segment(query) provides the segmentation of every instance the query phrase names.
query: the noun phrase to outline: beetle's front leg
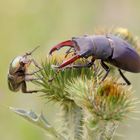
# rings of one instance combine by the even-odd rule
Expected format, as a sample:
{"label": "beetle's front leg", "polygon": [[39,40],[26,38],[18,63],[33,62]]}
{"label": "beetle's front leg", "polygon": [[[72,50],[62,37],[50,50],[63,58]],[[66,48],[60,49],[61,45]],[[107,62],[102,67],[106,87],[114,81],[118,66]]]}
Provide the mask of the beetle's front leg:
{"label": "beetle's front leg", "polygon": [[65,59],[68,55],[69,54],[74,51],[71,51],[72,48],[69,48],[66,52],[65,55]]}
{"label": "beetle's front leg", "polygon": [[65,68],[86,68],[87,66],[87,68],[91,67],[94,63],[92,60],[91,62],[86,63],[88,64],[79,65],[81,64],[77,65],[79,64],[75,65],[68,66]]}
{"label": "beetle's front leg", "polygon": [[24,80],[21,84],[21,89],[23,93],[36,93],[40,91],[41,90],[27,90],[27,86],[25,81]]}
{"label": "beetle's front leg", "polygon": [[92,66],[93,64],[95,67],[94,63],[95,59],[93,58],[92,57],[91,61],[86,64],[80,65],[81,64],[77,65],[79,64],[76,65],[66,66],[66,68],[86,68],[87,67],[88,68]]}

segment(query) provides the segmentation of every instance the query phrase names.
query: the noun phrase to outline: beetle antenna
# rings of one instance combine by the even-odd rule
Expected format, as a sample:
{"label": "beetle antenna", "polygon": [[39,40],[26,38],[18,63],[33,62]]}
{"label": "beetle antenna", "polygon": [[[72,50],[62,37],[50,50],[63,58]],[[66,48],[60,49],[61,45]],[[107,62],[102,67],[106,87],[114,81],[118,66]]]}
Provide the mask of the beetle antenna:
{"label": "beetle antenna", "polygon": [[35,47],[32,51],[25,54],[25,56],[32,55],[33,52],[41,46],[36,46],[38,47]]}

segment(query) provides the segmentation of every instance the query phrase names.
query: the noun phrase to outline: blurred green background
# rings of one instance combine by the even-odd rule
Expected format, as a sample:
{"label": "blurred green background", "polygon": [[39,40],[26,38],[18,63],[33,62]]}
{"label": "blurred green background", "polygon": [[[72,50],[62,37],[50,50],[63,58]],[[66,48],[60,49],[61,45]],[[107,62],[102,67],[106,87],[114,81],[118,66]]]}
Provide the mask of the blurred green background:
{"label": "blurred green background", "polygon": [[[26,95],[19,92],[17,93],[13,93],[8,90],[7,83],[7,73],[9,64],[13,57],[28,51],[34,48],[35,46],[40,45],[41,47],[34,53],[34,57],[39,61],[44,60],[50,47],[57,43],[66,39],[69,39],[73,36],[77,36],[85,34],[93,34],[94,29],[97,27],[106,27],[108,28],[121,26],[127,28],[134,34],[140,36],[140,0],[72,0],[68,1],[64,0],[58,1],[60,0],[7,0],[3,1],[1,0],[0,3],[0,70],[1,68],[0,75],[0,140],[43,140],[47,139],[43,131],[31,124],[25,121],[21,118],[17,116],[8,109],[9,106],[17,107],[22,108],[31,109],[39,113],[39,112],[44,111],[48,117],[48,118],[52,123],[55,118],[55,114],[59,112],[51,108],[52,104],[45,104],[45,100],[42,100],[37,94],[31,95]],[[118,133],[124,135],[116,137],[116,140],[140,140],[140,120],[128,120],[119,128]],[[139,94],[140,86],[140,74],[126,73],[132,84],[135,91],[135,96],[140,99],[140,92]],[[140,104],[137,108],[139,110],[140,108]],[[137,115],[138,118],[140,115]]]}

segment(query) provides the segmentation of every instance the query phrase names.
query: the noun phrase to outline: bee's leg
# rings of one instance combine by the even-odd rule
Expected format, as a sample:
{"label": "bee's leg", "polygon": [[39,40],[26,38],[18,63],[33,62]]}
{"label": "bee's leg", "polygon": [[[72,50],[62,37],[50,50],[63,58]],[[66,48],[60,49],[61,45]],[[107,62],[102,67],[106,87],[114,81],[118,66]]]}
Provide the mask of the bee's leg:
{"label": "bee's leg", "polygon": [[23,93],[36,93],[40,91],[41,90],[27,90],[27,86],[25,81],[24,80],[21,84],[21,89]]}
{"label": "bee's leg", "polygon": [[33,63],[37,68],[42,69],[34,59],[32,59],[31,58],[30,63]]}
{"label": "bee's leg", "polygon": [[35,81],[40,80],[40,78],[36,78],[29,76],[25,76],[25,79],[24,80],[28,82],[31,81]]}
{"label": "bee's leg", "polygon": [[39,72],[43,69],[39,69],[39,70],[34,71],[30,73],[26,73],[25,75],[33,75],[38,72]]}

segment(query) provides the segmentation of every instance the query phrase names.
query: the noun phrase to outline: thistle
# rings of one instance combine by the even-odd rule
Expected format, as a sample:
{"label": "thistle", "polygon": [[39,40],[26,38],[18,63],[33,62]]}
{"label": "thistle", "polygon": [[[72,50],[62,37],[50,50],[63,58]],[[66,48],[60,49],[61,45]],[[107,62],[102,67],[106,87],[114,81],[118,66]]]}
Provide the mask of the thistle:
{"label": "thistle", "polygon": [[119,124],[119,122],[123,121],[127,116],[129,112],[133,111],[135,107],[134,104],[135,101],[132,97],[131,89],[128,89],[128,88],[118,84],[111,78],[107,78],[104,82],[100,84],[96,81],[87,79],[83,80],[79,78],[68,84],[66,90],[70,95],[70,98],[74,100],[76,104],[82,108],[83,109],[84,119],[83,121],[84,125],[84,130],[83,134],[84,134],[83,138],[91,140],[91,139],[104,140],[110,140],[113,138],[115,131]]}
{"label": "thistle", "polygon": [[[137,101],[133,96],[132,88],[127,86],[123,84],[118,76],[114,76],[115,72],[113,68],[111,73],[103,82],[102,80],[104,73],[103,69],[98,64],[98,62],[90,68],[80,68],[76,69],[72,68],[66,68],[62,70],[56,70],[52,65],[57,65],[63,60],[59,57],[55,57],[42,63],[43,70],[35,76],[41,80],[34,83],[42,89],[41,98],[45,99],[59,105],[60,109],[61,116],[55,118],[59,118],[60,126],[59,128],[55,128],[46,118],[48,118],[42,114],[38,115],[32,111],[27,111],[25,110],[12,108],[12,110],[29,121],[42,128],[46,131],[47,134],[52,136],[54,140],[111,140],[114,138],[116,130],[119,126],[120,122],[129,117],[129,113],[133,112],[135,109],[135,105]],[[84,63],[82,59],[74,63],[82,64]],[[114,31],[118,34],[118,30]],[[84,60],[85,61],[89,60]]]}

